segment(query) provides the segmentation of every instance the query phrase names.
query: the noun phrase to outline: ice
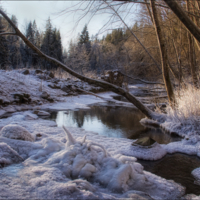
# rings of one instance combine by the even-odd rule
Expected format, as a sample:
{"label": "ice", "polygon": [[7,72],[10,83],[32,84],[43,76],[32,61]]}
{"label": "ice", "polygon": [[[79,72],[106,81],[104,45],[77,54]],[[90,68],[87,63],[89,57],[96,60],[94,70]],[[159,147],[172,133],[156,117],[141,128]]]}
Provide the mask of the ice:
{"label": "ice", "polygon": [[0,133],[1,138],[2,137],[6,137],[12,139],[20,140],[29,141],[33,142],[35,139],[26,129],[21,126],[12,124],[10,125],[8,125],[4,127],[3,128]]}
{"label": "ice", "polygon": [[154,144],[154,145],[148,148],[149,147],[146,147],[138,145],[134,146],[132,145],[126,146],[120,150],[118,151],[122,154],[135,157],[139,159],[150,160],[156,160],[160,159],[166,155],[167,153],[166,149],[161,145],[157,143]]}

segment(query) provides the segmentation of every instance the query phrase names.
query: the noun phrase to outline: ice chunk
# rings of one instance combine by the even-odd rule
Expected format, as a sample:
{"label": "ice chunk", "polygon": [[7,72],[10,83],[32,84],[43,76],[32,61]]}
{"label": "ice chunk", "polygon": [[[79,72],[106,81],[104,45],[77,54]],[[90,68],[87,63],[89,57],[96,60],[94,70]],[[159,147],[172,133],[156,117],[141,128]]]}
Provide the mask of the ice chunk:
{"label": "ice chunk", "polygon": [[71,134],[64,125],[63,128],[66,134],[67,138],[65,139],[67,139],[67,143],[66,146],[69,146],[76,143],[76,141]]}

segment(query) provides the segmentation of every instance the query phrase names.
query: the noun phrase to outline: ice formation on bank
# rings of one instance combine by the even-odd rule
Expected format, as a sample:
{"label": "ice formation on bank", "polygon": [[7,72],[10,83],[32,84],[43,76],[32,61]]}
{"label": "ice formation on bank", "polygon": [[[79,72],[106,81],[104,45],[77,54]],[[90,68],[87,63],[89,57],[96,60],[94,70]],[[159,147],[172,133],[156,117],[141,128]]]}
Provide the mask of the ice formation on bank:
{"label": "ice formation on bank", "polygon": [[[116,145],[107,141],[114,140],[93,134],[88,134],[89,140],[83,136],[84,132],[78,128],[76,133],[72,136],[66,128],[67,139],[59,127],[54,127],[54,122],[39,119],[37,120],[26,120],[26,127],[31,134],[38,136],[34,142],[12,139],[4,137],[0,137],[0,143],[4,142],[8,145],[22,157],[25,161],[20,164],[19,172],[14,176],[19,176],[19,179],[24,181],[20,186],[23,190],[23,195],[21,190],[20,193],[15,185],[18,179],[12,177],[12,187],[8,188],[3,181],[0,187],[0,194],[12,198],[20,198],[22,196],[29,198],[66,198],[93,199],[105,199],[128,198],[132,196],[143,195],[144,198],[150,197],[156,199],[173,199],[181,197],[184,193],[184,188],[173,181],[169,181],[147,172],[143,171],[143,167],[138,163],[136,158],[114,153],[110,154],[101,144],[104,144],[115,149]],[[0,122],[0,125],[10,123],[18,123],[18,125],[24,124],[24,117],[20,113]],[[0,171],[1,180],[9,180],[10,176],[6,176]],[[115,138],[117,142],[117,146],[121,146],[120,139]],[[12,189],[12,192],[7,192]],[[18,121],[12,121],[14,119]]]}
{"label": "ice formation on bank", "polygon": [[155,144],[149,147],[148,146],[146,147],[138,145],[131,145],[121,148],[121,150],[119,150],[119,152],[125,155],[131,156],[135,157],[139,159],[150,160],[157,160],[162,158],[163,157],[167,154],[167,152],[160,144],[156,143],[153,143]]}

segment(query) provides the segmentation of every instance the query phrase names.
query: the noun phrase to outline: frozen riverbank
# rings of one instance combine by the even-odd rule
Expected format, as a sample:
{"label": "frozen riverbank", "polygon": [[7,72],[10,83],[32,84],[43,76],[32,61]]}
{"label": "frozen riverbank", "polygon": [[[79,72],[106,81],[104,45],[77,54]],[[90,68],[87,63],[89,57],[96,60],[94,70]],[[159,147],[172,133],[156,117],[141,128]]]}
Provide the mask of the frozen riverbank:
{"label": "frozen riverbank", "polygon": [[[10,139],[3,137],[0,138],[0,142],[4,142],[17,152],[25,160],[22,164],[12,165],[1,169],[1,177],[2,183],[0,187],[2,198],[20,198],[23,196],[27,198],[55,198],[108,199],[112,199],[126,197],[139,197],[159,199],[175,199],[181,197],[184,193],[184,188],[172,181],[168,181],[148,172],[143,171],[143,167],[132,157],[124,156],[116,152],[119,147],[129,145],[131,141],[127,139],[107,138],[96,134],[92,132],[87,132],[82,129],[74,128],[69,129],[76,141],[69,143],[69,136],[67,140],[63,129],[56,127],[55,122],[39,119],[31,120],[27,120],[27,115],[31,115],[29,112],[17,113],[12,117],[1,120],[0,125],[3,126],[7,124],[15,124],[20,125],[27,129],[35,138],[34,142],[25,141]],[[87,135],[86,140],[82,139],[85,134]],[[7,185],[11,185],[9,192]],[[22,180],[16,185],[20,178]]]}

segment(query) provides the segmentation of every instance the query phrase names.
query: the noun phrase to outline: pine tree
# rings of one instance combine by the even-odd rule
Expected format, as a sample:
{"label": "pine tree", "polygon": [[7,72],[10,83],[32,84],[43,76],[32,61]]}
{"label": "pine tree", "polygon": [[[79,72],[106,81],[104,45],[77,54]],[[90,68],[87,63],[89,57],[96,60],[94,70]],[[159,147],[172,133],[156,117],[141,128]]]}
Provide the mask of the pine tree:
{"label": "pine tree", "polygon": [[87,27],[87,25],[85,25],[82,32],[81,33],[79,40],[79,45],[81,45],[85,47],[88,55],[90,54],[91,48],[91,43],[88,30]]}
{"label": "pine tree", "polygon": [[[0,68],[2,69],[6,69],[6,67],[9,63],[9,55],[8,42],[5,37],[6,36],[0,36],[0,48],[1,46],[0,51]],[[3,19],[4,18],[0,17],[0,33],[5,31],[5,26],[3,24]]]}
{"label": "pine tree", "polygon": [[87,25],[85,25],[81,33],[79,40],[79,44],[85,44],[89,42],[90,42],[89,34],[87,29]]}
{"label": "pine tree", "polygon": [[[7,36],[7,40],[9,41],[9,60],[11,65],[14,69],[20,66],[21,58],[20,51],[20,47],[19,38],[16,36]],[[18,26],[17,21],[17,20],[16,16],[12,15],[11,19],[13,23],[17,26]],[[9,32],[14,32],[14,31],[10,24],[8,27]]]}
{"label": "pine tree", "polygon": [[[62,48],[62,44],[61,40],[60,31],[55,28],[53,28],[51,22],[50,17],[47,21],[46,28],[44,36],[41,47],[42,51],[48,55],[57,59],[60,61],[63,61]],[[57,69],[57,66],[53,64],[46,61],[44,63],[45,68],[49,70],[56,69]]]}

